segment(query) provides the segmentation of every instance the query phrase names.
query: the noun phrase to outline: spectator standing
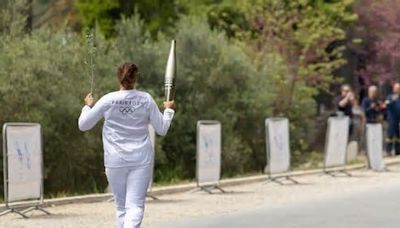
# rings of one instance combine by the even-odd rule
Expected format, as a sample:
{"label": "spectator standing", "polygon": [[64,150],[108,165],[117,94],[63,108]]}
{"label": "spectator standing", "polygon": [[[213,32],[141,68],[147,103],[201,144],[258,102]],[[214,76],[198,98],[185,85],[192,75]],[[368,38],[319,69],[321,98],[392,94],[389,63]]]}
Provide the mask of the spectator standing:
{"label": "spectator standing", "polygon": [[386,151],[390,156],[392,153],[393,147],[395,151],[395,155],[400,155],[400,137],[399,139],[400,134],[399,130],[400,116],[400,102],[399,98],[400,92],[400,83],[395,83],[393,86],[393,93],[388,96],[386,102],[386,109],[387,115],[388,129],[386,141]]}
{"label": "spectator standing", "polygon": [[355,102],[355,97],[353,92],[352,91],[350,86],[346,84],[345,84],[341,86],[341,93],[336,99],[336,104],[338,112],[343,115],[348,116],[350,119],[349,132],[349,138],[351,137],[353,130],[353,124],[352,120],[353,116],[353,106]]}
{"label": "spectator standing", "polygon": [[366,123],[377,123],[379,122],[379,118],[385,108],[385,104],[380,101],[378,97],[378,87],[373,85],[368,88],[368,96],[363,99],[362,103],[362,107],[365,115]]}

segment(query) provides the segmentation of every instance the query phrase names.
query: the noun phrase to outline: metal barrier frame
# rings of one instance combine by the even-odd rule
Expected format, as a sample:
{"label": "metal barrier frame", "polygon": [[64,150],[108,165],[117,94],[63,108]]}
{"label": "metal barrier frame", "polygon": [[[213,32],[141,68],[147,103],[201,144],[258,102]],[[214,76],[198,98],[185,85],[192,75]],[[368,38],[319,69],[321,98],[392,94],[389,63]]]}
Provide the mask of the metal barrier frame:
{"label": "metal barrier frame", "polygon": [[[352,177],[352,173],[347,172],[346,168],[347,162],[347,148],[350,136],[348,133],[347,140],[346,151],[345,153],[344,160],[342,165],[332,166],[326,166],[327,153],[328,149],[328,142],[330,134],[330,130],[331,126],[329,123],[330,119],[334,117],[329,117],[327,121],[327,129],[325,138],[324,153],[323,172],[325,174],[335,177],[343,176]],[[350,124],[351,119],[349,117],[345,116],[338,116],[334,118],[347,118]],[[339,175],[342,174],[344,175]]]}
{"label": "metal barrier frame", "polygon": [[212,120],[200,120],[197,122],[196,135],[196,181],[197,189],[194,190],[194,192],[200,191],[204,191],[210,194],[213,194],[212,190],[216,189],[222,192],[223,193],[227,192],[226,191],[220,187],[220,183],[221,169],[221,163],[220,161],[219,170],[219,178],[220,179],[215,182],[199,183],[199,136],[199,130],[198,130],[200,125],[212,125],[217,124],[221,126],[221,130],[220,134],[221,138],[221,146],[220,150],[221,152],[220,157],[222,154],[222,147],[223,143],[222,130],[222,125],[220,121]]}
{"label": "metal barrier frame", "polygon": [[291,172],[292,171],[291,166],[291,161],[290,140],[290,134],[289,129],[288,130],[289,156],[289,166],[287,170],[282,172],[276,173],[272,173],[271,168],[271,150],[269,140],[269,136],[268,121],[272,121],[287,120],[288,124],[288,128],[289,128],[289,118],[279,117],[273,117],[271,118],[266,118],[264,123],[265,127],[265,133],[266,145],[265,143],[266,148],[267,166],[267,174],[268,176],[267,183],[272,182],[277,183],[281,185],[285,185],[286,183],[282,181],[280,181],[280,179],[284,179],[288,181],[293,184],[299,184],[298,180],[293,179],[291,175],[278,175],[281,174],[286,174]]}
{"label": "metal barrier frame", "polygon": [[[38,210],[43,212],[49,215],[50,213],[42,208],[44,197],[44,191],[43,178],[44,174],[43,161],[43,140],[41,126],[39,123],[22,123],[11,122],[3,124],[3,132],[3,167],[4,189],[4,198],[5,202],[6,210],[0,213],[0,216],[10,213],[14,213],[18,214],[24,218],[30,218],[25,214],[34,210]],[[40,159],[41,175],[40,196],[37,198],[23,200],[13,201],[9,201],[8,196],[8,188],[9,184],[8,173],[8,161],[7,138],[7,127],[11,126],[31,127],[29,126],[39,127],[40,135]],[[18,210],[18,208],[26,208],[23,210]],[[22,202],[26,202],[25,204]]]}

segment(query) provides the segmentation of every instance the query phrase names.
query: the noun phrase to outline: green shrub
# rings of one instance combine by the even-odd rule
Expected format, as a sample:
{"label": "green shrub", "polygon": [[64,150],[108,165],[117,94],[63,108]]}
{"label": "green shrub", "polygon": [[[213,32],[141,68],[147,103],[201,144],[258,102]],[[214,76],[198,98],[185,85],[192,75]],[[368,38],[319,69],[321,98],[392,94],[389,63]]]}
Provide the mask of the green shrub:
{"label": "green shrub", "polygon": [[[273,116],[274,105],[283,93],[279,90],[286,89],[287,83],[284,78],[287,68],[276,54],[266,55],[261,59],[249,55],[245,44],[226,37],[224,32],[210,30],[206,19],[197,17],[182,17],[176,27],[175,36],[170,38],[160,33],[155,40],[146,32],[144,24],[136,17],[129,19],[123,19],[117,25],[115,38],[107,40],[98,31],[95,42],[97,49],[94,95],[98,98],[108,92],[118,89],[116,78],[116,67],[123,62],[132,61],[138,64],[141,73],[138,88],[150,92],[160,105],[164,97],[163,86],[165,66],[171,39],[177,39],[178,74],[177,83],[177,112],[168,135],[164,138],[157,138],[155,180],[159,182],[176,182],[183,179],[191,179],[195,178],[196,130],[196,121],[201,120],[218,120],[222,123],[223,135],[222,173],[225,177],[263,170],[265,165],[265,118]],[[90,89],[90,79],[87,66],[83,63],[87,55],[85,36],[71,32],[66,27],[56,31],[42,27],[29,35],[16,32],[3,32],[0,36],[0,106],[0,123],[12,121],[37,122],[42,124],[44,141],[45,189],[47,195],[85,193],[103,191],[107,185],[104,173],[100,123],[93,131],[83,133],[78,130],[77,121],[82,105],[82,99]],[[296,102],[290,111],[291,147],[296,157],[302,158],[308,147],[308,141],[313,138],[314,99],[315,91],[310,87],[300,85],[294,91]]]}

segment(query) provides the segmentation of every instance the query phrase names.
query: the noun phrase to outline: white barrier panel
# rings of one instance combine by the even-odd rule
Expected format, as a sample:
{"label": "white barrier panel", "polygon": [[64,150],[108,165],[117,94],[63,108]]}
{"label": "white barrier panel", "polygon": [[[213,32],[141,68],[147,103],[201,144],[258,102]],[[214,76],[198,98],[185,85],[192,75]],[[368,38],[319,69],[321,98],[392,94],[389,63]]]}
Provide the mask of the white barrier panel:
{"label": "white barrier panel", "polygon": [[221,124],[217,121],[198,121],[197,126],[197,137],[196,170],[197,184],[198,186],[217,185],[220,179],[221,163]]}
{"label": "white barrier panel", "polygon": [[290,170],[290,158],[289,135],[289,123],[288,119],[284,118],[269,118],[265,120],[266,132],[266,140],[267,156],[267,160],[268,164],[266,169],[269,174],[273,174],[287,172]]}
{"label": "white barrier panel", "polygon": [[328,125],[326,138],[325,149],[325,156],[324,167],[328,167],[343,166],[346,164],[346,156],[348,142],[349,124],[349,118],[345,116],[338,117],[329,117],[328,121]]}
{"label": "white barrier panel", "polygon": [[148,127],[150,139],[152,143],[153,151],[151,165],[152,168],[151,169],[150,181],[149,183],[148,192],[151,192],[152,188],[153,178],[154,169],[155,153],[155,132],[154,128],[150,125],[148,125]]}
{"label": "white barrier panel", "polygon": [[374,124],[367,124],[366,128],[367,150],[369,165],[372,170],[379,171],[384,171],[385,169],[385,164],[383,160],[383,134],[382,125],[378,123]]}
{"label": "white barrier panel", "polygon": [[20,124],[8,123],[3,126],[4,165],[5,197],[7,203],[12,202],[31,199],[37,199],[42,198],[42,156],[41,133],[41,128],[39,124]]}

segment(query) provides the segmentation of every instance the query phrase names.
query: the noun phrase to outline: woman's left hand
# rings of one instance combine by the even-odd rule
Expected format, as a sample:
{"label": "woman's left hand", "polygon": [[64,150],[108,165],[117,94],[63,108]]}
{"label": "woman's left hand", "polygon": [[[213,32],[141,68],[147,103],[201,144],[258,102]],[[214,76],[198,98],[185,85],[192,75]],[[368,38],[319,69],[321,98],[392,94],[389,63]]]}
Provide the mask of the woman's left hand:
{"label": "woman's left hand", "polygon": [[175,109],[176,106],[174,101],[164,101],[164,104],[163,102],[164,106],[165,110],[166,108]]}
{"label": "woman's left hand", "polygon": [[95,101],[92,95],[92,93],[89,93],[85,98],[84,100],[85,104],[89,106],[90,107],[92,107],[94,105]]}

